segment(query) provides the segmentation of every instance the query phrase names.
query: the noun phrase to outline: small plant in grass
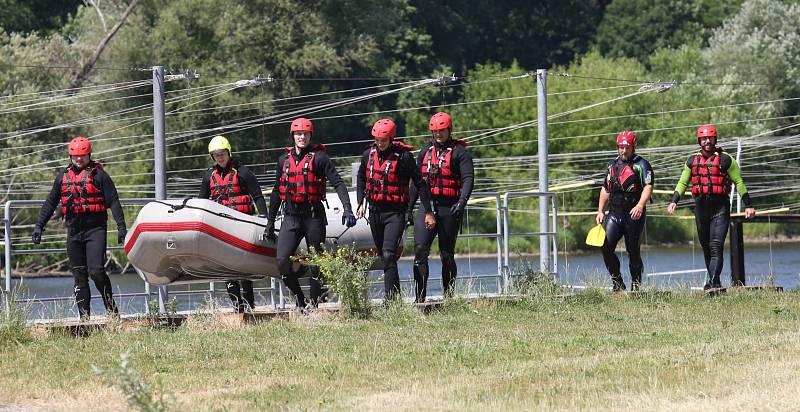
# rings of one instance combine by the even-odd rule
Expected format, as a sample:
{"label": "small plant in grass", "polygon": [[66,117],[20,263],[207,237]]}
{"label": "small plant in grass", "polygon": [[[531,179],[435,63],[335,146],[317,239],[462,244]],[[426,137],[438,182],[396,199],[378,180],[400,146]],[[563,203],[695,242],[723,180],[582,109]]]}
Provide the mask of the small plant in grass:
{"label": "small plant in grass", "polygon": [[377,318],[391,325],[400,326],[406,325],[423,317],[422,311],[410,305],[406,305],[400,298],[386,300],[383,304],[381,310],[378,311]]}
{"label": "small plant in grass", "polygon": [[576,302],[584,304],[595,305],[602,304],[608,300],[608,296],[607,292],[604,288],[593,286],[587,288],[581,292],[575,295],[574,300]]}
{"label": "small plant in grass", "polygon": [[126,352],[120,355],[120,366],[107,369],[102,369],[93,365],[92,368],[94,373],[103,379],[106,384],[112,387],[118,387],[126,397],[129,406],[139,411],[150,412],[172,411],[175,400],[173,394],[168,394],[159,388],[155,388],[141,381],[138,375],[129,365],[129,361],[131,356],[130,352]]}
{"label": "small plant in grass", "polygon": [[[159,303],[158,299],[149,299],[147,302],[147,312],[145,316],[146,320],[153,326],[156,326],[160,324],[162,315],[160,312]],[[175,315],[177,311],[178,303],[176,298],[172,298],[164,304],[165,310],[165,315],[170,316]]]}
{"label": "small plant in grass", "polygon": [[527,303],[539,304],[552,300],[552,298],[561,293],[561,288],[559,284],[555,282],[550,274],[533,268],[532,264],[525,264],[512,271],[511,277],[513,290],[520,294]]}
{"label": "small plant in grass", "polygon": [[305,265],[318,267],[329,287],[339,298],[342,308],[342,312],[346,317],[355,318],[366,318],[371,315],[372,309],[367,293],[368,283],[368,272],[374,261],[375,257],[365,252],[356,250],[354,246],[342,246],[334,251],[326,251],[318,252],[313,248],[307,253],[292,258]]}
{"label": "small plant in grass", "polygon": [[12,298],[13,294],[9,294],[3,293],[0,304],[8,311],[0,314],[0,349],[5,348],[9,346],[23,344],[29,342],[33,339],[27,320],[30,313],[30,308],[24,307]]}

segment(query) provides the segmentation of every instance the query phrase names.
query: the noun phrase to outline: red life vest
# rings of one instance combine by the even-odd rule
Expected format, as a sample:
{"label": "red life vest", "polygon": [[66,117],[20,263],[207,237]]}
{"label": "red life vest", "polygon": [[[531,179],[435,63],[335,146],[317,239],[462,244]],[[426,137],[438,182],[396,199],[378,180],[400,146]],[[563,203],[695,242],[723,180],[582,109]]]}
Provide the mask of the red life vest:
{"label": "red life vest", "polygon": [[285,148],[287,155],[283,165],[283,173],[280,180],[279,191],[281,200],[285,202],[290,201],[293,203],[300,204],[307,202],[319,202],[324,199],[326,191],[326,179],[324,175],[318,176],[313,168],[313,164],[317,150],[325,151],[325,145],[317,144],[319,145],[311,145],[305,156],[299,161],[295,161],[294,157],[291,152],[295,149],[290,147]]}
{"label": "red life vest", "polygon": [[[462,185],[460,171],[453,168],[452,160],[453,146],[447,148],[437,153],[435,145],[431,145],[424,155],[421,168],[421,172],[423,177],[429,184],[432,196],[452,198],[459,199]],[[466,147],[466,142],[457,139],[455,143]]]}
{"label": "red life vest", "polygon": [[231,165],[230,170],[224,178],[220,175],[218,167],[214,167],[210,178],[210,191],[212,200],[243,213],[254,215],[255,211],[252,198],[245,188],[239,184],[238,173],[235,165]]}
{"label": "red life vest", "polygon": [[61,213],[64,217],[70,213],[77,215],[84,213],[98,213],[106,211],[105,199],[101,188],[95,185],[94,180],[97,169],[102,169],[102,165],[93,162],[76,174],[73,167],[69,166],[66,168],[62,176],[61,189]]}
{"label": "red life vest", "polygon": [[720,165],[721,154],[715,153],[709,157],[705,158],[699,153],[694,156],[690,166],[691,172],[692,195],[696,196],[713,194],[716,195],[729,195],[731,190],[731,181],[728,175],[721,170]]}
{"label": "red life vest", "polygon": [[372,202],[406,204],[410,201],[409,176],[399,176],[398,171],[399,162],[404,152],[408,152],[414,148],[403,143],[395,141],[389,149],[390,152],[382,163],[379,155],[377,146],[373,145],[369,153],[366,175],[366,190],[370,201]]}
{"label": "red life vest", "polygon": [[641,196],[643,189],[641,177],[636,171],[632,162],[621,161],[618,157],[609,165],[608,170],[607,185],[610,195],[610,206],[615,210],[623,209],[627,212],[637,204]]}
{"label": "red life vest", "polygon": [[618,192],[627,192],[638,193],[643,191],[641,177],[635,172],[632,162],[622,162],[616,161],[611,165],[609,166],[608,185],[611,193]]}

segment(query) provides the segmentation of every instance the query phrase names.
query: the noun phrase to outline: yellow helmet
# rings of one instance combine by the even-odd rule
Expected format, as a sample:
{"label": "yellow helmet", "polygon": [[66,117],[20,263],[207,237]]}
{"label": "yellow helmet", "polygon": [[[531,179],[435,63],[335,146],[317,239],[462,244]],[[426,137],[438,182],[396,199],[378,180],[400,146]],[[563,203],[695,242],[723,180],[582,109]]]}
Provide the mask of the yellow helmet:
{"label": "yellow helmet", "polygon": [[232,152],[230,143],[227,138],[221,135],[217,135],[211,140],[208,145],[208,150],[209,154],[213,157],[213,153],[217,151],[223,150],[227,150],[230,157]]}

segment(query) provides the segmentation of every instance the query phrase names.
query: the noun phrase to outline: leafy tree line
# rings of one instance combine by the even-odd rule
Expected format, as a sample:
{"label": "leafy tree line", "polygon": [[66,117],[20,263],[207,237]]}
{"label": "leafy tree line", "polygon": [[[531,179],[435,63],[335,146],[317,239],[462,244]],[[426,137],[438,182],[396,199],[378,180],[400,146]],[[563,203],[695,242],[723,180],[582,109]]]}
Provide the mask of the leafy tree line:
{"label": "leafy tree line", "polygon": [[[328,143],[367,140],[370,123],[386,114],[398,120],[401,135],[425,136],[428,116],[440,108],[454,114],[456,131],[477,131],[522,123],[536,117],[535,98],[506,99],[536,94],[534,77],[519,77],[539,67],[573,76],[549,78],[549,113],[559,113],[630,93],[629,80],[676,80],[678,85],[665,94],[649,93],[576,113],[550,126],[549,150],[553,155],[604,150],[613,155],[612,137],[621,129],[639,130],[643,148],[694,144],[692,125],[719,122],[724,137],[748,136],[792,124],[798,103],[780,100],[798,96],[800,12],[794,1],[758,0],[719,3],[706,0],[662,1],[620,0],[608,1],[574,0],[528,4],[510,0],[437,2],[422,0],[358,0],[309,2],[296,0],[178,0],[170,2],[143,0],[106,48],[84,87],[149,79],[149,71],[131,70],[159,64],[174,72],[198,71],[199,79],[167,82],[168,98],[188,97],[205,87],[271,74],[276,81],[221,93],[207,100],[193,99],[167,104],[167,132],[186,132],[168,148],[171,187],[186,186],[183,179],[196,179],[209,163],[204,150],[210,133],[193,132],[217,125],[284,112],[292,108],[351,95],[343,91],[456,73],[458,80],[445,85],[423,87],[317,113],[315,137]],[[0,177],[0,184],[11,198],[41,198],[52,182],[55,164],[24,168],[53,159],[66,163],[62,144],[76,133],[116,138],[97,141],[98,152],[140,144],[108,158],[108,168],[126,197],[152,196],[151,151],[146,150],[152,138],[149,108],[97,122],[26,133],[47,126],[148,105],[151,101],[149,84],[112,95],[126,98],[99,102],[89,96],[72,104],[5,112],[0,121],[3,134],[0,144],[6,166],[16,175]],[[21,107],[29,93],[65,89],[129,2],[113,1],[95,3],[3,0],[6,12],[0,19],[0,89],[5,107]],[[266,186],[278,152],[256,150],[289,145],[286,116],[229,135],[245,164],[252,164]],[[478,159],[536,155],[535,128],[524,128],[480,139],[471,149]],[[577,158],[553,163],[550,179],[599,179],[605,160],[588,163]],[[691,239],[691,231],[674,220],[650,219],[648,232],[652,242]],[[558,202],[573,210],[592,210],[597,189],[563,192]],[[579,247],[589,219],[569,218],[564,236],[569,248]],[[487,168],[480,176],[482,187],[503,187],[509,171]],[[364,143],[331,146],[333,156],[356,155]],[[536,182],[536,165],[515,171],[516,180]],[[675,158],[671,170],[656,170],[660,176],[675,175],[683,159]],[[793,201],[790,195],[758,199],[765,204]],[[475,230],[489,229],[495,219],[477,219]],[[519,241],[519,250],[532,250],[535,239]],[[674,181],[659,181],[659,189],[671,189]],[[517,223],[534,226],[536,214]],[[771,102],[730,107],[720,106],[757,101]],[[410,139],[417,146],[424,143],[424,136]],[[676,110],[701,107],[713,109],[689,111]]]}

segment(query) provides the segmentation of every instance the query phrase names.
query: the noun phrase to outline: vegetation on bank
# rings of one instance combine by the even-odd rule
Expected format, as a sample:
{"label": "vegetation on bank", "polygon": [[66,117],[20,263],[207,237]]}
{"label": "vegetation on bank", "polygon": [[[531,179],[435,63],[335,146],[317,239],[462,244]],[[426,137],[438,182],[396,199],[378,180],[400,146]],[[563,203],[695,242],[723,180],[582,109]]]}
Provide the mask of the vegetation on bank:
{"label": "vegetation on bank", "polygon": [[39,331],[22,340],[0,333],[0,381],[3,404],[51,410],[123,409],[132,396],[151,405],[179,410],[352,409],[389,410],[434,409],[482,410],[501,407],[511,409],[659,410],[712,409],[723,410],[790,409],[797,405],[800,381],[795,371],[800,367],[800,293],[749,292],[733,293],[718,297],[653,290],[637,295],[612,295],[595,288],[561,300],[553,297],[560,291],[545,279],[532,274],[517,286],[525,293],[520,301],[465,300],[457,298],[427,315],[408,305],[393,305],[377,310],[369,320],[348,320],[320,312],[243,326],[207,316],[194,316],[179,330],[113,327],[82,338]]}
{"label": "vegetation on bank", "polygon": [[[387,115],[397,119],[400,135],[418,147],[425,141],[428,116],[439,109],[453,113],[455,137],[473,137],[470,149],[478,159],[508,159],[479,166],[479,190],[504,191],[537,186],[535,130],[529,127],[483,134],[531,120],[536,114],[536,82],[527,74],[541,66],[550,69],[548,113],[555,114],[620,97],[650,80],[674,80],[679,83],[667,93],[641,95],[558,118],[549,127],[550,177],[552,186],[602,178],[604,163],[614,155],[612,137],[622,129],[639,131],[640,151],[687,144],[685,155],[653,153],[651,159],[666,160],[656,168],[656,188],[670,190],[676,181],[683,158],[693,150],[693,127],[710,121],[719,124],[723,145],[731,149],[733,136],[757,136],[764,145],[743,152],[743,174],[758,209],[797,204],[796,193],[773,194],[796,161],[784,145],[771,145],[769,131],[788,136],[795,135],[800,85],[794,69],[800,65],[800,4],[784,0],[707,1],[586,0],[540,6],[507,0],[493,2],[404,0],[323,1],[312,7],[298,0],[181,0],[169,2],[142,0],[101,56],[85,85],[90,87],[151,79],[150,72],[138,70],[162,63],[173,73],[196,69],[199,79],[167,82],[167,130],[173,139],[168,148],[169,194],[176,197],[196,195],[201,171],[210,165],[204,151],[208,136],[227,132],[241,161],[257,173],[264,187],[269,189],[277,151],[288,143],[286,113],[319,104],[319,93],[331,99],[352,97],[350,90],[454,73],[458,79],[452,83],[409,90],[313,114],[316,140],[331,144],[330,153],[343,167],[362,150],[372,121]],[[0,180],[5,199],[42,199],[50,188],[56,169],[67,163],[62,144],[77,133],[95,137],[96,159],[105,163],[123,197],[151,197],[153,190],[149,84],[107,95],[89,95],[49,106],[34,93],[65,89],[130,2],[126,0],[95,2],[40,0],[7,0],[0,21],[0,91],[4,113],[0,143],[8,171]],[[693,237],[690,222],[654,217],[647,222],[649,242],[687,242]],[[559,211],[591,212],[596,206],[597,184],[559,192]],[[559,221],[566,250],[580,248],[592,218],[570,217]],[[276,82],[195,98],[205,88],[259,75],[275,77]],[[36,210],[15,210],[15,244],[26,249]],[[496,224],[492,210],[475,211],[469,230],[487,232]],[[536,230],[538,213],[513,215],[512,226],[522,232]],[[60,247],[64,230],[51,221],[42,247]],[[205,131],[215,126],[268,117],[259,127]],[[513,239],[514,251],[537,250],[536,239]],[[668,196],[658,193],[648,213],[661,213]],[[800,232],[794,225],[780,225],[775,232],[790,235]],[[475,239],[473,247],[490,252],[492,241]],[[536,211],[533,201],[521,200],[514,207]],[[599,151],[608,155],[583,159],[572,155]],[[23,256],[22,263],[51,257]],[[129,225],[138,208],[126,209]]]}

